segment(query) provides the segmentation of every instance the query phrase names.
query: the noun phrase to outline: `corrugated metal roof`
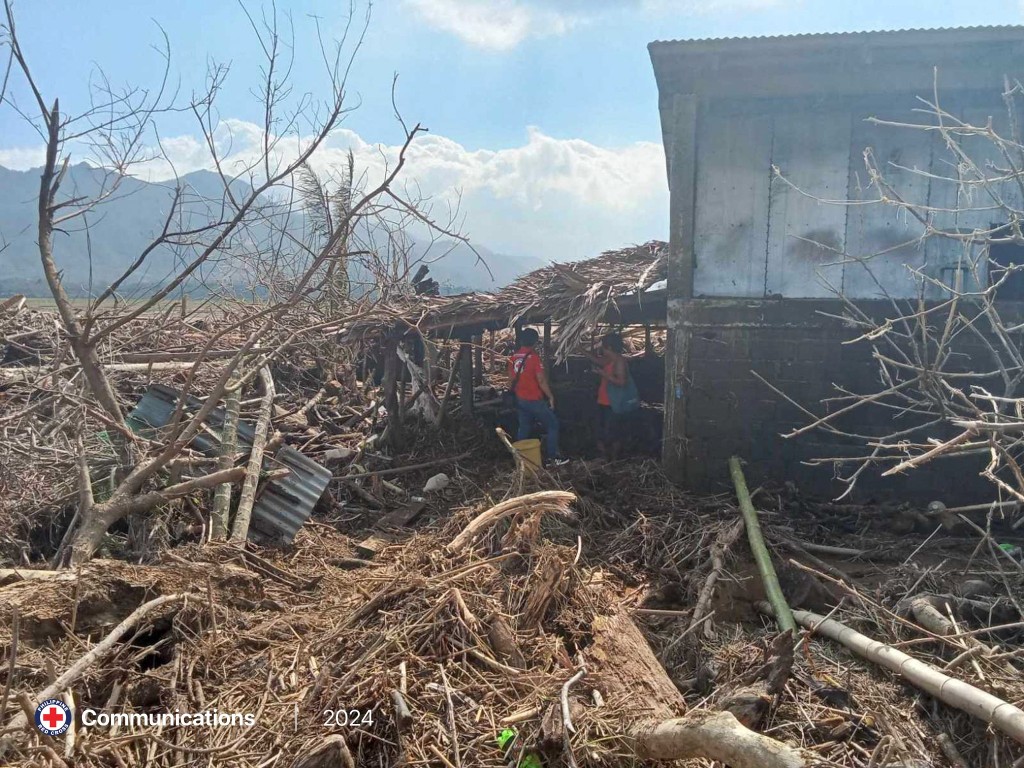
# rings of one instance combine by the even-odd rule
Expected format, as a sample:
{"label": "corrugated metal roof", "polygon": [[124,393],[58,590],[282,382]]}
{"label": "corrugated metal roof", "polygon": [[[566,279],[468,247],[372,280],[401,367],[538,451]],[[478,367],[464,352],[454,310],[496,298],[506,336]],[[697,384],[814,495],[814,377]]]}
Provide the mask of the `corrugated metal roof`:
{"label": "corrugated metal roof", "polygon": [[289,470],[289,475],[269,482],[262,490],[253,508],[249,535],[251,539],[267,538],[273,543],[290,544],[298,531],[310,517],[314,506],[327,487],[332,476],[330,471],[288,446],[282,446],[271,460],[272,468],[285,468]]}
{"label": "corrugated metal roof", "polygon": [[868,37],[894,37],[903,35],[912,36],[934,34],[993,32],[1010,32],[1024,35],[1024,25],[977,25],[973,26],[926,28],[910,28],[894,30],[874,30],[810,33],[800,33],[777,35],[743,36],[657,40],[650,43],[649,47],[683,44],[694,45],[705,43],[709,44],[766,41],[767,42],[800,41],[850,39],[854,40]]}
{"label": "corrugated metal roof", "polygon": [[[158,383],[152,385],[143,396],[128,417],[128,425],[140,433],[154,432],[169,423],[181,395],[179,391]],[[192,447],[209,455],[215,455],[220,440],[201,430],[192,441]],[[244,421],[238,421],[238,447],[241,452],[251,449],[255,434],[254,425]],[[211,412],[204,423],[219,435],[223,428],[226,412],[223,407],[218,407]],[[190,395],[186,401],[186,411],[192,415],[202,406],[202,401]]]}
{"label": "corrugated metal roof", "polygon": [[[332,476],[330,471],[288,446],[282,446],[272,458],[264,458],[264,468],[287,468],[290,474],[265,483],[253,508],[249,534],[250,539],[264,539],[276,544],[288,544],[309,518],[315,505],[325,490]],[[129,416],[129,425],[139,433],[153,432],[168,424],[181,395],[179,391],[161,384],[154,384],[143,396]],[[211,412],[204,423],[217,434],[212,435],[202,431],[192,440],[192,447],[209,455],[216,455],[226,413],[222,406]],[[238,452],[249,452],[256,434],[253,424],[239,420],[238,429]],[[186,412],[195,413],[202,405],[202,401],[190,396],[186,401]]]}

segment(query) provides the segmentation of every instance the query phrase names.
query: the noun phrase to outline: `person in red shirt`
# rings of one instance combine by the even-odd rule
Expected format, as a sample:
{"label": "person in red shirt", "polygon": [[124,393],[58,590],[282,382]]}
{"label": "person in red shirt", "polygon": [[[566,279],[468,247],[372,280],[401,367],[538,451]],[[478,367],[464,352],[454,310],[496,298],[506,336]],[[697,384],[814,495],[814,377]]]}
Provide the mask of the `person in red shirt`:
{"label": "person in red shirt", "polygon": [[595,366],[594,370],[600,377],[597,399],[599,410],[599,432],[598,449],[603,458],[614,461],[618,458],[621,448],[626,419],[624,415],[614,413],[608,391],[609,384],[618,387],[625,387],[629,375],[627,362],[624,356],[624,343],[620,334],[612,332],[604,336],[601,341],[601,347],[598,353],[589,355]]}
{"label": "person in red shirt", "polygon": [[555,404],[540,354],[535,350],[540,337],[535,329],[527,328],[520,332],[520,348],[509,358],[508,371],[509,389],[515,394],[518,419],[517,440],[529,439],[533,424],[538,422],[546,429],[546,446],[548,459],[560,463],[559,444],[559,422],[554,410]]}

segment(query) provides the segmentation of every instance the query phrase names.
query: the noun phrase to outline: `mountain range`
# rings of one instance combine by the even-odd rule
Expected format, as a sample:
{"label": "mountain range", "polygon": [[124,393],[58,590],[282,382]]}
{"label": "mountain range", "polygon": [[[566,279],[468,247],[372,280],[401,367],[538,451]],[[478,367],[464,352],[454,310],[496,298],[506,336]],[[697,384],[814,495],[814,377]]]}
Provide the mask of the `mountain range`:
{"label": "mountain range", "polygon": [[[81,297],[102,288],[121,275],[162,228],[173,199],[174,182],[149,182],[133,177],[122,177],[116,194],[86,216],[87,228],[80,219],[54,235],[54,253],[68,292]],[[49,296],[36,246],[37,206],[40,170],[16,171],[0,166],[0,296],[18,292],[31,296]],[[544,263],[532,257],[497,254],[474,243],[474,249],[457,240],[428,243],[410,236],[409,262],[429,261],[430,276],[439,282],[443,293],[454,293],[472,290],[494,291]],[[198,170],[179,179],[182,192],[178,225],[195,226],[218,216],[224,191],[218,174]],[[158,284],[176,271],[189,254],[185,248],[160,247],[147,258],[144,268],[125,289]],[[98,195],[111,180],[110,172],[82,163],[69,167],[58,199]],[[272,235],[271,227],[257,225],[238,235],[229,245],[234,252],[245,252],[247,244],[256,247]],[[229,283],[233,272],[230,264],[213,262],[201,277]],[[301,231],[305,228],[302,212],[291,212],[288,231]],[[236,182],[239,192],[248,191],[243,182]],[[476,253],[486,262],[487,268],[480,264]]]}

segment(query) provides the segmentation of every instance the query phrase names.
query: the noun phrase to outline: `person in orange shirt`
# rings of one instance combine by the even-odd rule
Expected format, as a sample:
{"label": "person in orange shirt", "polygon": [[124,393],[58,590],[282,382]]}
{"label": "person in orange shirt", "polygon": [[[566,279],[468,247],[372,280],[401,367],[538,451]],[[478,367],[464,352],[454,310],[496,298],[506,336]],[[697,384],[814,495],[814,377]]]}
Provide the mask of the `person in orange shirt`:
{"label": "person in orange shirt", "polygon": [[608,390],[609,384],[618,387],[625,387],[629,376],[628,365],[623,353],[624,344],[620,334],[612,332],[604,336],[601,341],[601,347],[597,354],[588,355],[595,365],[594,370],[600,377],[597,399],[599,413],[598,450],[605,459],[616,460],[620,452],[625,424],[625,415],[614,413]]}
{"label": "person in orange shirt", "polygon": [[562,462],[559,452],[559,421],[554,411],[555,399],[550,387],[540,354],[535,350],[540,336],[535,329],[527,328],[520,332],[520,348],[509,358],[508,371],[509,388],[515,396],[518,421],[517,441],[529,438],[534,423],[538,422],[546,429],[546,446],[548,458],[556,463]]}

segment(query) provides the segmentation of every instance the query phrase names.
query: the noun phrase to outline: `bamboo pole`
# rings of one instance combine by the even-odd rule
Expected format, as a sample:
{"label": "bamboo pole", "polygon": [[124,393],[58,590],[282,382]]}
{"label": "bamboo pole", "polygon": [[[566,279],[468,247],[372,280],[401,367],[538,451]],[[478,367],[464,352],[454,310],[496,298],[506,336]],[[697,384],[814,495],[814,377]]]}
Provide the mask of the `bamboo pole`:
{"label": "bamboo pole", "polygon": [[[802,626],[841,644],[863,658],[896,673],[907,681],[946,704],[987,722],[1018,742],[1024,744],[1024,710],[960,680],[948,676],[933,666],[913,658],[899,650],[866,636],[839,622],[811,612],[798,610],[793,612],[794,619]],[[761,602],[759,609],[767,613],[773,612],[770,606]]]}
{"label": "bamboo pole", "polygon": [[258,373],[264,389],[264,393],[255,429],[255,435],[244,482],[231,532],[231,541],[243,542],[247,539],[256,492],[262,468],[264,451],[268,440],[275,389],[273,378],[268,367],[264,366]]}
{"label": "bamboo pole", "polygon": [[[441,403],[435,422],[435,426],[440,427],[442,424],[448,407],[454,384],[454,382],[459,370],[462,351],[461,346],[455,360],[450,363],[450,373]],[[446,354],[450,357],[450,350],[446,350]]]}
{"label": "bamboo pole", "polygon": [[780,587],[776,573],[762,535],[756,512],[752,504],[740,463],[739,458],[734,456],[729,459],[729,468],[747,531],[749,543],[769,601],[774,611],[774,615],[780,630],[784,632],[789,630],[796,634],[796,624],[791,610]]}
{"label": "bamboo pole", "polygon": [[[237,428],[240,406],[240,383],[235,381],[230,384],[225,400],[225,417],[218,454],[217,470],[229,470],[234,464],[235,453],[237,448]],[[211,538],[215,540],[227,539],[229,527],[229,516],[232,492],[231,483],[223,483],[216,488],[211,516]]]}

